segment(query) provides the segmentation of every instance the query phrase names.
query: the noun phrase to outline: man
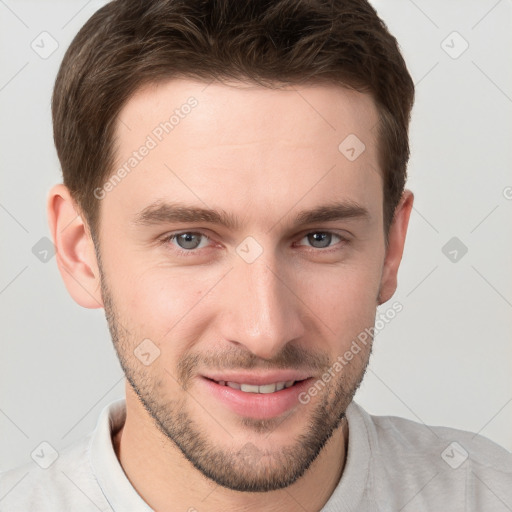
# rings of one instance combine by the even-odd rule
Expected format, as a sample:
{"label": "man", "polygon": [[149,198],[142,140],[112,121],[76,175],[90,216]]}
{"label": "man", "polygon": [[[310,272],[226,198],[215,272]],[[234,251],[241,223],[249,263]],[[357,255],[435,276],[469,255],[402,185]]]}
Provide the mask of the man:
{"label": "man", "polygon": [[100,9],[84,26],[68,49],[56,81],[53,100],[54,136],[65,179],[48,196],[48,214],[61,274],[74,301],[87,308],[104,307],[112,338],[126,377],[126,398],[105,408],[93,434],[65,450],[47,470],[25,466],[4,474],[0,480],[1,510],[315,511],[510,510],[512,506],[512,456],[486,438],[448,428],[430,427],[399,418],[371,416],[352,400],[369,362],[377,307],[393,297],[414,195],[404,188],[409,152],[407,130],[415,91],[396,42],[370,5],[363,1],[198,2],[117,0]]}

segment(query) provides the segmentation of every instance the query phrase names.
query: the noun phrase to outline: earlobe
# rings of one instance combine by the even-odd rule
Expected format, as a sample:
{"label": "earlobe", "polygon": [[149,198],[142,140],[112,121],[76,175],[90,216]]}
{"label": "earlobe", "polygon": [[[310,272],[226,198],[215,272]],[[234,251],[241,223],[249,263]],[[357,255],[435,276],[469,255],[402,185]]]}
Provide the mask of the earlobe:
{"label": "earlobe", "polygon": [[50,232],[56,247],[56,259],[62,278],[69,293],[77,303],[86,308],[103,308],[101,293],[99,270],[93,243],[89,230],[80,213],[66,186],[60,183],[51,188],[47,202],[47,212]]}
{"label": "earlobe", "polygon": [[377,304],[380,305],[391,299],[395,292],[397,287],[397,276],[400,263],[402,258],[410,215],[412,210],[414,195],[410,190],[404,190],[402,197],[396,209],[394,218],[389,230],[388,245],[384,262],[381,280],[381,284],[378,297]]}

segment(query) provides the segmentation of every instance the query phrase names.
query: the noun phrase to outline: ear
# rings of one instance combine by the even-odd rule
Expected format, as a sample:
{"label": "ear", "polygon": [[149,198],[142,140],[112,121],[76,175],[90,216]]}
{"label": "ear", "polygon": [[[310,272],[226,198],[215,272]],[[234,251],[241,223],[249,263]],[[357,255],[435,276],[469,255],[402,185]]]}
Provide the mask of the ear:
{"label": "ear", "polygon": [[56,247],[56,258],[59,270],[66,287],[73,299],[80,305],[87,308],[103,308],[103,303],[101,295],[100,276],[93,242],[87,225],[84,221],[75,202],[72,198],[67,187],[61,183],[51,188],[47,202],[47,212],[50,232]]}
{"label": "ear", "polygon": [[400,202],[396,208],[393,220],[389,229],[388,241],[381,279],[381,284],[378,299],[378,305],[385,303],[392,297],[396,290],[397,286],[397,275],[403,252],[409,220],[413,205],[414,197],[413,193],[409,190],[404,190]]}

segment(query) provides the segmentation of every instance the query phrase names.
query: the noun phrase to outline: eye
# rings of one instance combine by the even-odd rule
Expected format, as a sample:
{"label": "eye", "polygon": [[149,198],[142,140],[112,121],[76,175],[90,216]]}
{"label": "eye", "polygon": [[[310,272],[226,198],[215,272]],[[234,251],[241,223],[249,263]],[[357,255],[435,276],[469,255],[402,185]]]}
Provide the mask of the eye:
{"label": "eye", "polygon": [[176,246],[179,250],[183,250],[184,252],[188,252],[208,246],[208,237],[202,233],[194,232],[184,232],[180,233],[175,233],[168,236],[164,241],[169,242]]}
{"label": "eye", "polygon": [[331,243],[333,242],[337,243],[344,240],[341,236],[331,232],[318,231],[316,232],[311,232],[304,236],[302,240],[306,240],[311,247],[319,249],[327,248],[331,247]]}

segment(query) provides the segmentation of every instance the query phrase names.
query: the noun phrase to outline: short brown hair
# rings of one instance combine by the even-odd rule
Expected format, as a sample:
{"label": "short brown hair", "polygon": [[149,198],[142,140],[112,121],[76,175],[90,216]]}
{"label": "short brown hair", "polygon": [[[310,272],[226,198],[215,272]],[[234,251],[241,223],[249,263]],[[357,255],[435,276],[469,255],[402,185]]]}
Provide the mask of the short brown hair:
{"label": "short brown hair", "polygon": [[54,140],[62,168],[64,182],[89,226],[93,239],[98,232],[100,204],[94,193],[114,172],[114,134],[118,113],[137,89],[146,84],[179,77],[195,78],[205,81],[232,79],[247,81],[270,87],[274,84],[292,84],[329,82],[372,94],[379,113],[378,134],[379,163],[384,181],[384,225],[387,232],[405,185],[407,164],[409,157],[408,128],[414,97],[414,85],[395,39],[367,0],[210,0],[113,0],[97,11],[80,30],[67,50],[56,79],[52,101]]}

